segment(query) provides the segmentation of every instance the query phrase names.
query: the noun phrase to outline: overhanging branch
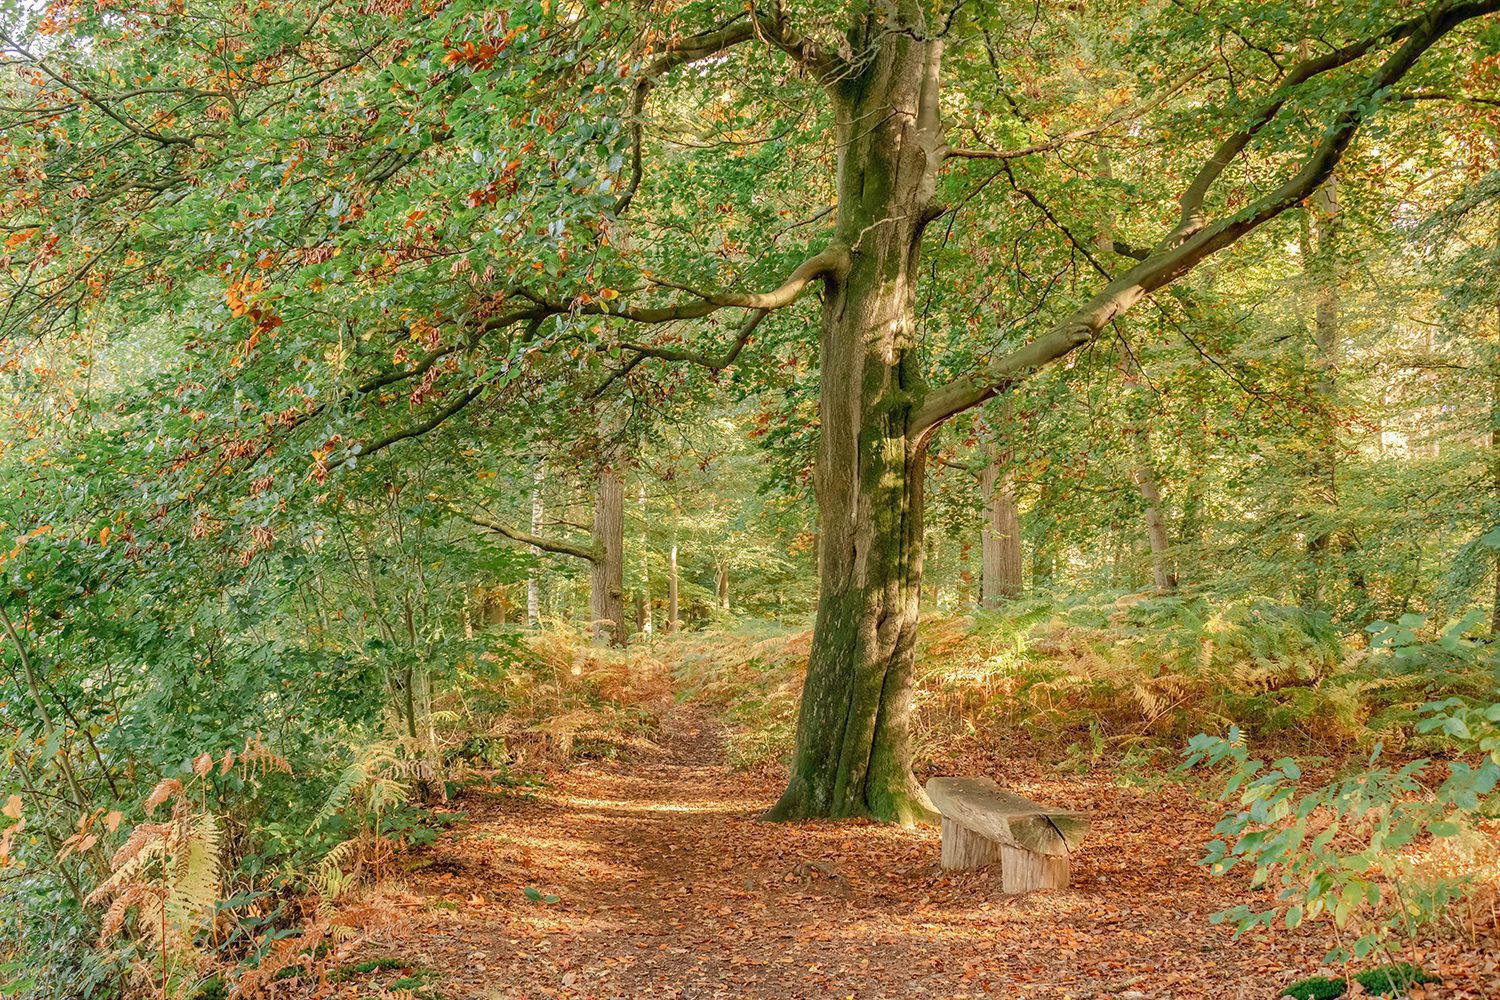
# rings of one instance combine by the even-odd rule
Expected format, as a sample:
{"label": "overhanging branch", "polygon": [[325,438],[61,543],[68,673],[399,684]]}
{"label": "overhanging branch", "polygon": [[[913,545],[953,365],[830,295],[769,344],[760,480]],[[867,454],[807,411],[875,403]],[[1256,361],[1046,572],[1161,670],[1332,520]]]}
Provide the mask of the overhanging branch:
{"label": "overhanging branch", "polygon": [[[1232,244],[1308,197],[1329,177],[1364,122],[1391,98],[1391,89],[1433,45],[1461,23],[1500,10],[1500,0],[1469,0],[1435,6],[1421,17],[1314,60],[1305,60],[1288,75],[1305,79],[1360,57],[1381,43],[1404,39],[1402,45],[1370,73],[1359,93],[1338,110],[1320,142],[1295,175],[1242,210],[1211,224],[1176,228],[1146,259],[1120,276],[1038,338],[994,360],[980,373],[958,380],[930,394],[911,419],[910,434],[921,437],[944,420],[1002,392],[1027,375],[1092,341],[1101,329],[1153,291],[1172,283],[1213,253]],[[1263,109],[1264,120],[1230,137],[1195,179],[1185,198],[1203,193],[1228,163],[1221,154],[1228,150],[1232,160],[1289,98],[1283,83],[1282,94]]]}
{"label": "overhanging branch", "polygon": [[511,540],[545,551],[577,558],[593,563],[603,559],[602,552],[591,546],[587,547],[566,541],[539,536],[513,528],[485,514],[465,511],[455,506],[450,506],[450,510],[458,516],[476,525],[495,532]]}
{"label": "overhanging branch", "polygon": [[848,251],[835,244],[800,264],[778,287],[767,292],[757,293],[694,289],[686,286],[657,281],[661,286],[680,289],[688,294],[677,302],[659,306],[637,306],[621,300],[593,299],[587,302],[565,303],[549,300],[539,294],[523,288],[515,294],[534,302],[538,315],[594,315],[650,325],[702,318],[724,308],[741,308],[764,311],[773,311],[791,305],[812,281],[847,267]]}

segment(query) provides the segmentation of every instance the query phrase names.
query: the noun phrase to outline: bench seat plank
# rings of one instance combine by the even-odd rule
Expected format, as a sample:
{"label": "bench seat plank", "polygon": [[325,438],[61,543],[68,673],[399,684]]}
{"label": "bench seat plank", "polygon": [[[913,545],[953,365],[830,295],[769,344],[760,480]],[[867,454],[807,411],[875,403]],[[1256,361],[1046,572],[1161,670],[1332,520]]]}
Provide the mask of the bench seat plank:
{"label": "bench seat plank", "polygon": [[1001,790],[992,779],[984,777],[937,777],[929,780],[926,786],[928,796],[944,818],[967,830],[1003,845],[1050,857],[1066,857],[1081,845],[1089,829],[1088,816],[1075,811],[1050,807]]}

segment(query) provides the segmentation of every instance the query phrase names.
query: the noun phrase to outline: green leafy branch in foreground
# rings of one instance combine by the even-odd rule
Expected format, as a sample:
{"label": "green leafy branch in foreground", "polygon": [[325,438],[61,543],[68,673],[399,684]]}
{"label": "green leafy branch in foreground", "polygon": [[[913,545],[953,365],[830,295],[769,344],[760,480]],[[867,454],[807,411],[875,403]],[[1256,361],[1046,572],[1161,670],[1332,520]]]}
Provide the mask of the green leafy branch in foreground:
{"label": "green leafy branch in foreground", "polygon": [[1294,760],[1285,757],[1269,765],[1252,757],[1243,733],[1233,726],[1226,737],[1201,735],[1190,741],[1185,767],[1204,766],[1221,769],[1226,782],[1220,799],[1237,803],[1219,820],[1203,861],[1218,875],[1244,864],[1253,867],[1252,885],[1277,889],[1273,903],[1261,909],[1245,903],[1216,915],[1243,933],[1259,926],[1271,929],[1278,919],[1288,931],[1310,920],[1328,920],[1337,928],[1340,944],[1329,953],[1327,961],[1365,958],[1454,913],[1472,886],[1473,859],[1485,846],[1477,825],[1492,809],[1500,768],[1500,704],[1477,706],[1451,699],[1424,705],[1417,732],[1447,736],[1453,757],[1440,763],[1423,757],[1397,766],[1379,766],[1383,748],[1377,745],[1364,770],[1320,785],[1308,780]]}

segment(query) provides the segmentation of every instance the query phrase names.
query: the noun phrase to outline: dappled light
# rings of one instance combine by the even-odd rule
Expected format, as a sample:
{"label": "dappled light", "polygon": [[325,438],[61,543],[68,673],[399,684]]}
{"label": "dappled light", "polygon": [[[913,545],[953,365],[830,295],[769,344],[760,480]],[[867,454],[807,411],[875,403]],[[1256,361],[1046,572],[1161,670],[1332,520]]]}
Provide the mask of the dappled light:
{"label": "dappled light", "polygon": [[1500,996],[1500,0],[0,0],[0,1000],[499,1000],[1004,998],[1018,1000],[1491,1000]]}

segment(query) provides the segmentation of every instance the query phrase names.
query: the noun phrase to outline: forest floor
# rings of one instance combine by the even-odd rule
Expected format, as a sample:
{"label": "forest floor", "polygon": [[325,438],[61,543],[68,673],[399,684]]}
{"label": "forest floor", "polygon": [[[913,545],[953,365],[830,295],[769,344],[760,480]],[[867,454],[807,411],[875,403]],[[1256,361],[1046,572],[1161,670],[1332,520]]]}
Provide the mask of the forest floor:
{"label": "forest floor", "polygon": [[[779,792],[779,776],[732,771],[725,763],[718,722],[691,704],[667,708],[659,750],[557,770],[538,789],[470,789],[458,803],[469,818],[415,858],[410,871],[384,891],[400,917],[364,941],[360,956],[397,956],[403,965],[424,970],[443,998],[769,998],[832,997],[1199,998],[1242,1000],[1275,996],[1288,982],[1314,973],[1331,940],[1310,931],[1237,940],[1209,914],[1256,896],[1241,880],[1212,877],[1196,863],[1214,820],[1214,811],[1183,787],[1125,788],[1101,774],[1058,775],[1032,761],[989,762],[985,767],[1023,795],[1088,810],[1094,823],[1068,890],[1007,897],[993,872],[947,873],[939,870],[937,829],[905,830],[860,823],[766,824],[757,818]],[[1442,943],[1413,955],[1447,980],[1427,997],[1500,997],[1495,958]],[[371,979],[356,996],[392,995]]]}

